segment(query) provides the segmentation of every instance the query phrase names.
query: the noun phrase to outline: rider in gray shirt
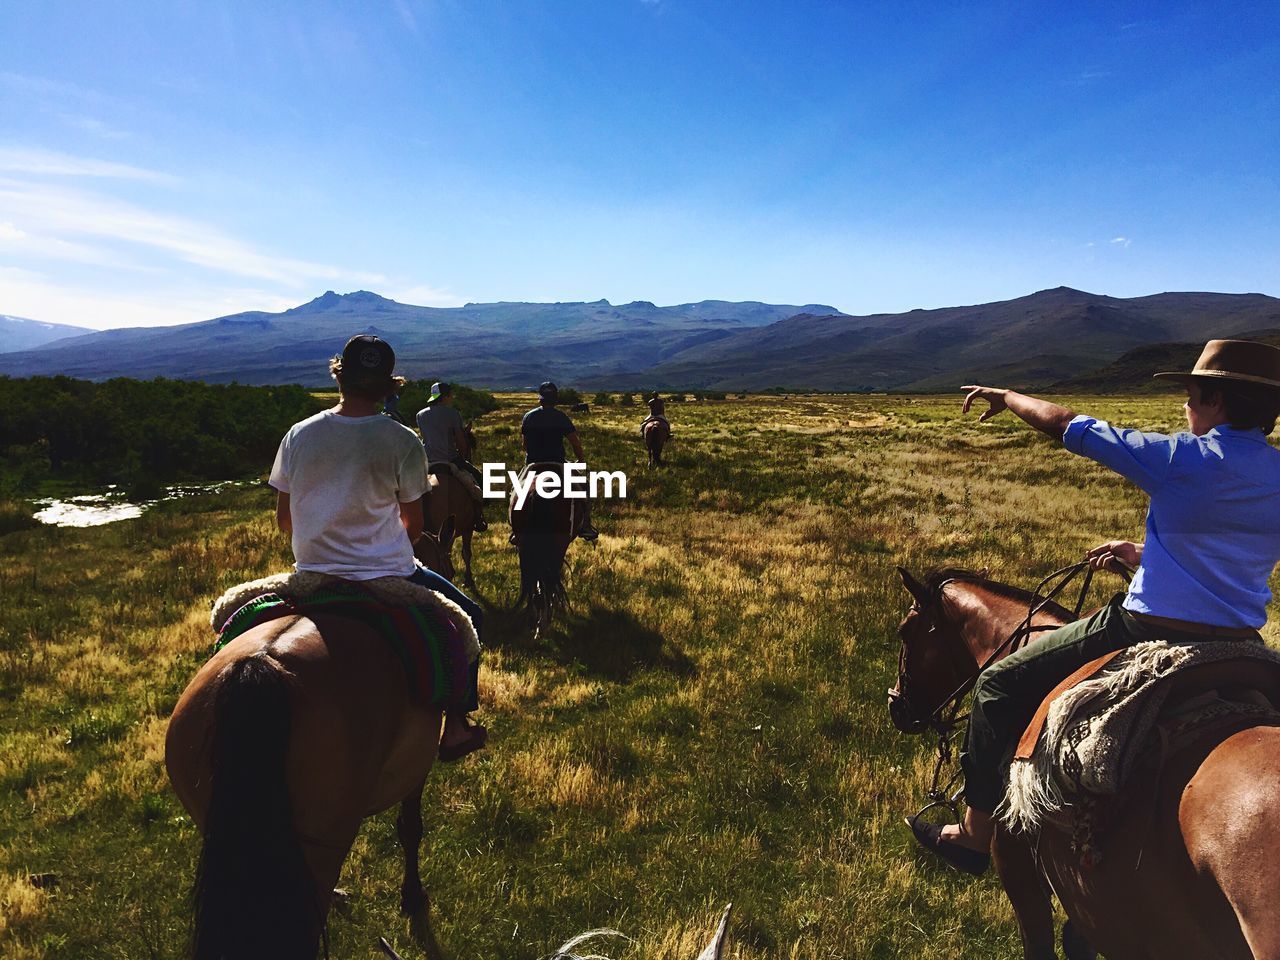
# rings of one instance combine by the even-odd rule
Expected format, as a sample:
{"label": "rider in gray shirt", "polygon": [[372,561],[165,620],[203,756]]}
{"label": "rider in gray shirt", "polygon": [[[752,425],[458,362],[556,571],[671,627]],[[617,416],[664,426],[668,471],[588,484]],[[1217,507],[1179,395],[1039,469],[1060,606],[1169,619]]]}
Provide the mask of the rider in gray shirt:
{"label": "rider in gray shirt", "polygon": [[[461,455],[460,448],[466,446],[464,423],[460,414],[453,406],[452,388],[449,383],[433,383],[427,406],[417,413],[416,421],[429,463],[450,463],[473,478],[478,488],[482,488],[482,476],[479,470]],[[477,508],[476,530],[482,531],[488,527],[483,516],[483,501],[479,500]]]}

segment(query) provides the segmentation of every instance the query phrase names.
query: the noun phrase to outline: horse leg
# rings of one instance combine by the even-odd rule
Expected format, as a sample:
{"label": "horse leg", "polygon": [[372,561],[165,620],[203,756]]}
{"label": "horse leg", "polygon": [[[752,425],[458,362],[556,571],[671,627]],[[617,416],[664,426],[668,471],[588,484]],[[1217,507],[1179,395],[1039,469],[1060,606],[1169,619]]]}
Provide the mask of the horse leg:
{"label": "horse leg", "polygon": [[472,541],[473,529],[469,527],[463,530],[461,538],[461,552],[464,563],[464,584],[474,593],[477,589],[473,578],[471,565],[472,561]]}
{"label": "horse leg", "polygon": [[992,847],[994,864],[1007,896],[1013,907],[1022,939],[1024,960],[1056,960],[1056,942],[1052,903],[1034,858],[1030,843],[998,829]]}
{"label": "horse leg", "polygon": [[431,925],[429,899],[420,879],[420,847],[423,834],[421,807],[425,780],[402,801],[396,823],[397,834],[404,853],[404,878],[401,890],[401,914],[408,918],[414,938],[430,960],[442,960],[443,956]]}
{"label": "horse leg", "polygon": [[[1254,960],[1280,960],[1280,917],[1275,908],[1275,895],[1280,879],[1280,869],[1275,854],[1280,828],[1280,727],[1256,727],[1236,733],[1216,746],[1183,790],[1178,815],[1188,854],[1199,874],[1211,876],[1230,905],[1242,935]],[[1220,933],[1220,941],[1234,940],[1234,931]]]}

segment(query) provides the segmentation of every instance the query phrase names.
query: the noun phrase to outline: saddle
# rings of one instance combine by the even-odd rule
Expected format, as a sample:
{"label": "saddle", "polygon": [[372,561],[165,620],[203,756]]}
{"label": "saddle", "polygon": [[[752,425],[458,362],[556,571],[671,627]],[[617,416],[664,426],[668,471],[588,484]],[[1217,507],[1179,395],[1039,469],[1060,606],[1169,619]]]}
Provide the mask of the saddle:
{"label": "saddle", "polygon": [[[572,534],[571,539],[576,538],[585,518],[584,501],[576,498],[570,499],[560,495],[550,500],[538,497],[534,487],[530,487],[528,497],[520,510],[515,509],[516,494],[513,488],[508,501],[508,515],[513,537],[527,533],[540,534],[553,534],[562,532],[563,528],[556,525],[554,516],[545,509],[546,505],[562,500],[569,505],[569,528]],[[525,465],[518,475],[518,480],[522,485],[528,477],[543,472],[554,472],[563,476],[564,462],[533,462]]]}
{"label": "saddle", "polygon": [[1260,724],[1280,725],[1280,655],[1255,640],[1219,640],[1196,643],[1143,642],[1086,664],[1063,681],[1045,698],[1020,740],[1009,773],[1008,790],[997,814],[1007,828],[1021,832],[1036,832],[1049,821],[1065,827],[1076,819],[1075,814],[1116,798],[1137,770],[1161,765],[1173,754],[1212,733]]}
{"label": "saddle", "polygon": [[658,415],[651,415],[641,422],[639,429],[641,436],[643,436],[648,425],[654,423],[661,423],[666,429],[669,438],[671,434],[671,429],[669,421],[664,416]]}
{"label": "saddle", "polygon": [[340,617],[367,624],[387,642],[405,667],[410,696],[435,705],[466,704],[472,693],[473,669],[481,651],[477,635],[468,614],[445,596],[401,577],[383,577],[365,581],[349,581],[323,574],[293,571],[242,584],[227,590],[213,605],[209,624],[218,635],[213,648],[215,653],[251,628],[287,616],[321,616]]}
{"label": "saddle", "polygon": [[428,475],[431,480],[429,492],[433,492],[448,478],[454,479],[461,483],[474,500],[483,502],[483,492],[472,476],[451,462],[436,461],[430,464],[428,468]]}

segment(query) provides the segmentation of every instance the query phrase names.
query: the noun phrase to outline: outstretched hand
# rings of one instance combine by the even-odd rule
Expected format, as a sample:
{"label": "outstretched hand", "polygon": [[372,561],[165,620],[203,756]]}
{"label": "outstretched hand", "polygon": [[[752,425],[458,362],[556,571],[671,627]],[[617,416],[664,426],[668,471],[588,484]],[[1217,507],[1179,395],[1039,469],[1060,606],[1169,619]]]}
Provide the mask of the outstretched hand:
{"label": "outstretched hand", "polygon": [[1000,388],[987,387],[976,385],[966,385],[962,389],[968,392],[963,403],[962,413],[968,413],[975,400],[984,400],[988,402],[989,408],[981,414],[978,421],[983,423],[1009,408],[1006,399],[1008,390]]}
{"label": "outstretched hand", "polygon": [[1110,570],[1117,573],[1132,573],[1140,564],[1144,545],[1126,541],[1115,540],[1097,546],[1087,552],[1086,558],[1093,570]]}

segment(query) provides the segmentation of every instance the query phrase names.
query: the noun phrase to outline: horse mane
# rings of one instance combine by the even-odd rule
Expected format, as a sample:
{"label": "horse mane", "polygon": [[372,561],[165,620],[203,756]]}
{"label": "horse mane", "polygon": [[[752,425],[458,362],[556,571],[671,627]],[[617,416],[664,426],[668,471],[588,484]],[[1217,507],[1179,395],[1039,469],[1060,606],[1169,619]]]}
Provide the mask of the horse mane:
{"label": "horse mane", "polygon": [[[943,589],[947,583],[958,581],[972,583],[1001,597],[1028,605],[1037,599],[1033,592],[990,579],[985,570],[979,571],[955,567],[942,567],[927,572],[922,581],[933,604],[940,604]],[[1050,601],[1044,605],[1044,611],[1069,619],[1073,617],[1070,611],[1055,602]]]}

